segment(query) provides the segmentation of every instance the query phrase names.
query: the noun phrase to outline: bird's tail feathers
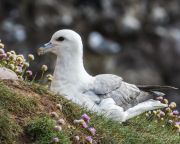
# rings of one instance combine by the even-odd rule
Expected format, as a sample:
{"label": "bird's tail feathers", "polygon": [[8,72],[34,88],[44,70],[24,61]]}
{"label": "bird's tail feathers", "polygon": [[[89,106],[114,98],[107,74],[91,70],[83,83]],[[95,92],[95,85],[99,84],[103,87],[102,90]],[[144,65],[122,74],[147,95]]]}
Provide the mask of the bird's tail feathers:
{"label": "bird's tail feathers", "polygon": [[157,91],[171,90],[177,90],[178,88],[171,86],[167,86],[153,85],[138,85],[137,87],[141,90],[148,92]]}
{"label": "bird's tail feathers", "polygon": [[150,91],[149,94],[151,94],[154,98],[162,96],[162,98],[165,94],[165,93],[157,91]]}
{"label": "bird's tail feathers", "polygon": [[142,90],[140,94],[137,98],[138,103],[146,101],[150,99],[156,99],[156,98],[161,96],[162,98],[165,94],[164,93],[157,91],[151,91],[149,92],[143,91]]}

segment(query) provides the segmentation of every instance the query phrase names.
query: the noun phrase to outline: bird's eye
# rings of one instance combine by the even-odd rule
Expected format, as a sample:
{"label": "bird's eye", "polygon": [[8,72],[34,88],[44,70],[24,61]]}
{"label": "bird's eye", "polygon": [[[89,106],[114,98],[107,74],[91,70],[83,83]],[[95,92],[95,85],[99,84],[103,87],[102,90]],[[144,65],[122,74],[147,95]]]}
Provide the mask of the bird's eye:
{"label": "bird's eye", "polygon": [[64,41],[65,38],[64,37],[61,37],[57,38],[57,41]]}

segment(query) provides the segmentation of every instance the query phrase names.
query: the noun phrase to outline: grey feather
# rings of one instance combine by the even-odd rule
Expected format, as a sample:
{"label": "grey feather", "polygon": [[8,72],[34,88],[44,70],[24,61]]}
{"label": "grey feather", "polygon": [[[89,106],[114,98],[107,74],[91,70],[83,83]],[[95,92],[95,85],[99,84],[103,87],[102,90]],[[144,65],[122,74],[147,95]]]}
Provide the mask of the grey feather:
{"label": "grey feather", "polygon": [[158,96],[164,96],[165,94],[161,92],[157,91],[153,91],[160,88],[166,89],[165,88],[169,89],[171,87],[162,86],[164,87],[156,86],[145,87],[147,86],[141,86],[142,90],[135,85],[124,82],[121,77],[115,75],[109,74],[104,74],[102,75],[97,75],[95,78],[95,80],[90,90],[90,91],[99,96],[101,100],[107,98],[113,98],[117,105],[118,105],[124,108],[124,110],[126,110],[138,104],[147,100],[152,99]]}
{"label": "grey feather", "polygon": [[125,110],[132,107],[140,102],[138,100],[138,96],[142,95],[141,94],[141,91],[134,85],[126,83],[127,82],[122,82],[121,86],[117,89],[116,90],[111,92],[105,95],[112,98],[113,98],[117,105],[118,105],[124,108],[124,110]]}
{"label": "grey feather", "polygon": [[103,95],[115,90],[120,87],[122,82],[122,78],[115,75],[109,74],[101,74],[103,75],[98,75],[96,76],[93,84],[91,88],[89,89],[92,91],[96,94],[99,95]]}
{"label": "grey feather", "polygon": [[137,85],[138,88],[144,91],[149,91],[147,92],[152,91],[156,91],[169,90],[177,90],[178,88],[170,86],[166,86],[154,85]]}

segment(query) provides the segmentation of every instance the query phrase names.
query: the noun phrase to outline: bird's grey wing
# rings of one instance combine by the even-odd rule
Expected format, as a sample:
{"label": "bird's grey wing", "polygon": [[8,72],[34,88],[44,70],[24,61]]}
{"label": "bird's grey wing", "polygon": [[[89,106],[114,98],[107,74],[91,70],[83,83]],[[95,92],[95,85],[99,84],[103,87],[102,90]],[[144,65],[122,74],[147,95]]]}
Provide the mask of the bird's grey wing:
{"label": "bird's grey wing", "polygon": [[[106,97],[110,97],[113,98],[117,105],[118,105],[124,108],[125,110],[136,105],[141,101],[142,101],[146,100],[148,95],[147,93],[140,91],[140,89],[135,86],[137,85],[130,84],[123,81],[122,80],[121,86],[117,89],[108,93],[107,95],[106,93]],[[147,96],[145,96],[146,94]],[[149,100],[149,97],[148,98]]]}
{"label": "bird's grey wing", "polygon": [[95,94],[100,95],[104,95],[109,93],[117,89],[121,86],[123,80],[122,79],[122,78],[115,75],[109,74],[100,74],[102,75],[97,75],[95,78],[93,83],[89,90],[94,92]]}
{"label": "bird's grey wing", "polygon": [[161,91],[166,90],[176,90],[177,88],[169,86],[155,86],[157,85],[151,86],[138,86],[124,82],[122,80],[122,83],[120,87],[114,91],[111,92],[106,95],[108,97],[112,97],[116,103],[118,105],[122,107],[126,110],[142,102],[146,101],[150,99],[153,99],[160,96],[164,96],[166,94]]}
{"label": "bird's grey wing", "polygon": [[[137,85],[127,83],[122,80],[122,78],[115,75],[109,74],[103,74],[101,75],[97,75],[90,89],[89,90],[96,95],[98,95],[101,99],[108,98],[113,98],[117,105],[118,105],[124,108],[125,110],[134,106],[140,103],[158,96],[162,96],[165,94],[160,92],[154,91],[154,86],[152,90],[152,91],[148,89],[148,91],[146,91],[136,86]],[[146,89],[148,88],[146,87],[145,87]]]}
{"label": "bird's grey wing", "polygon": [[125,109],[127,109],[137,104],[142,101],[149,99],[150,99],[148,93],[142,91],[137,87],[135,85],[124,82],[122,78],[118,76],[110,74],[103,74],[101,75],[97,75],[90,89],[89,90],[100,97],[101,99],[108,98],[113,98],[117,105],[118,105],[124,108]]}
{"label": "bird's grey wing", "polygon": [[134,85],[123,82],[123,79],[120,77],[115,75],[109,74],[101,74],[103,75],[98,75],[96,76],[94,81],[90,89],[89,90],[94,93],[94,94],[99,96],[101,99],[108,98],[113,98],[117,105],[118,105],[124,108],[129,107],[130,107],[130,103],[133,103],[135,98],[136,97],[140,94],[140,90]]}

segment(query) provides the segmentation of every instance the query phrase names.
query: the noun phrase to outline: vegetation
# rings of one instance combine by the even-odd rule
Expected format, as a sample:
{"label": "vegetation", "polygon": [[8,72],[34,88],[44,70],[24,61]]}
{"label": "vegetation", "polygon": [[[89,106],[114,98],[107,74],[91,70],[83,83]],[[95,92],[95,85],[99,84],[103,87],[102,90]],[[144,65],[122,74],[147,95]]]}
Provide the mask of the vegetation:
{"label": "vegetation", "polygon": [[27,133],[30,137],[32,141],[34,141],[38,144],[48,144],[52,142],[52,138],[57,136],[60,140],[60,143],[67,144],[71,143],[69,138],[68,135],[66,135],[65,131],[56,131],[54,130],[55,122],[48,116],[39,116],[41,117],[37,117],[30,121],[27,126]]}
{"label": "vegetation", "polygon": [[[23,56],[17,55],[13,52],[5,53],[1,47],[0,50],[0,57],[2,58],[0,61],[0,65],[10,68],[18,74],[20,81],[4,80],[0,80],[0,144],[30,144],[34,143],[39,144],[60,143],[58,144],[84,143],[116,144],[141,144],[145,143],[152,144],[178,144],[180,140],[180,117],[178,111],[174,110],[176,103],[170,103],[168,108],[163,111],[159,110],[148,112],[123,123],[119,123],[106,118],[102,115],[91,112],[75,104],[59,95],[54,94],[45,87],[39,84],[34,82],[34,77],[30,82],[28,79],[32,74],[28,68],[29,66]],[[41,79],[44,75],[44,72],[47,71],[47,67],[43,65],[41,69],[42,73]],[[48,82],[52,81],[52,76],[48,74],[47,79]],[[165,103],[169,102],[165,99],[159,97],[159,100]],[[31,55],[29,55],[29,62],[35,58]],[[10,57],[14,57],[13,61]]]}
{"label": "vegetation", "polygon": [[[75,136],[79,136],[79,141],[86,143],[86,137],[91,134],[87,129],[80,126],[74,123],[74,121],[80,118],[82,114],[87,113],[91,119],[89,123],[90,127],[95,127],[97,132],[93,137],[93,141],[96,142],[108,144],[110,143],[131,144],[146,143],[153,144],[157,143],[162,144],[170,144],[168,143],[178,144],[180,140],[179,134],[175,131],[173,127],[165,121],[159,120],[154,116],[148,118],[145,114],[141,115],[121,124],[108,119],[86,110],[67,100],[60,96],[53,94],[45,88],[37,84],[33,84],[21,82],[1,81],[0,84],[0,116],[0,143],[4,144],[15,143],[34,143],[42,144],[51,143],[54,137],[59,137],[59,143],[77,143]],[[59,118],[65,119],[65,123],[62,127],[62,130],[59,132],[53,129],[56,124],[55,118],[50,117],[50,112],[56,112]],[[57,108],[57,104],[61,104],[62,109]],[[4,101],[4,104],[1,102]]]}

